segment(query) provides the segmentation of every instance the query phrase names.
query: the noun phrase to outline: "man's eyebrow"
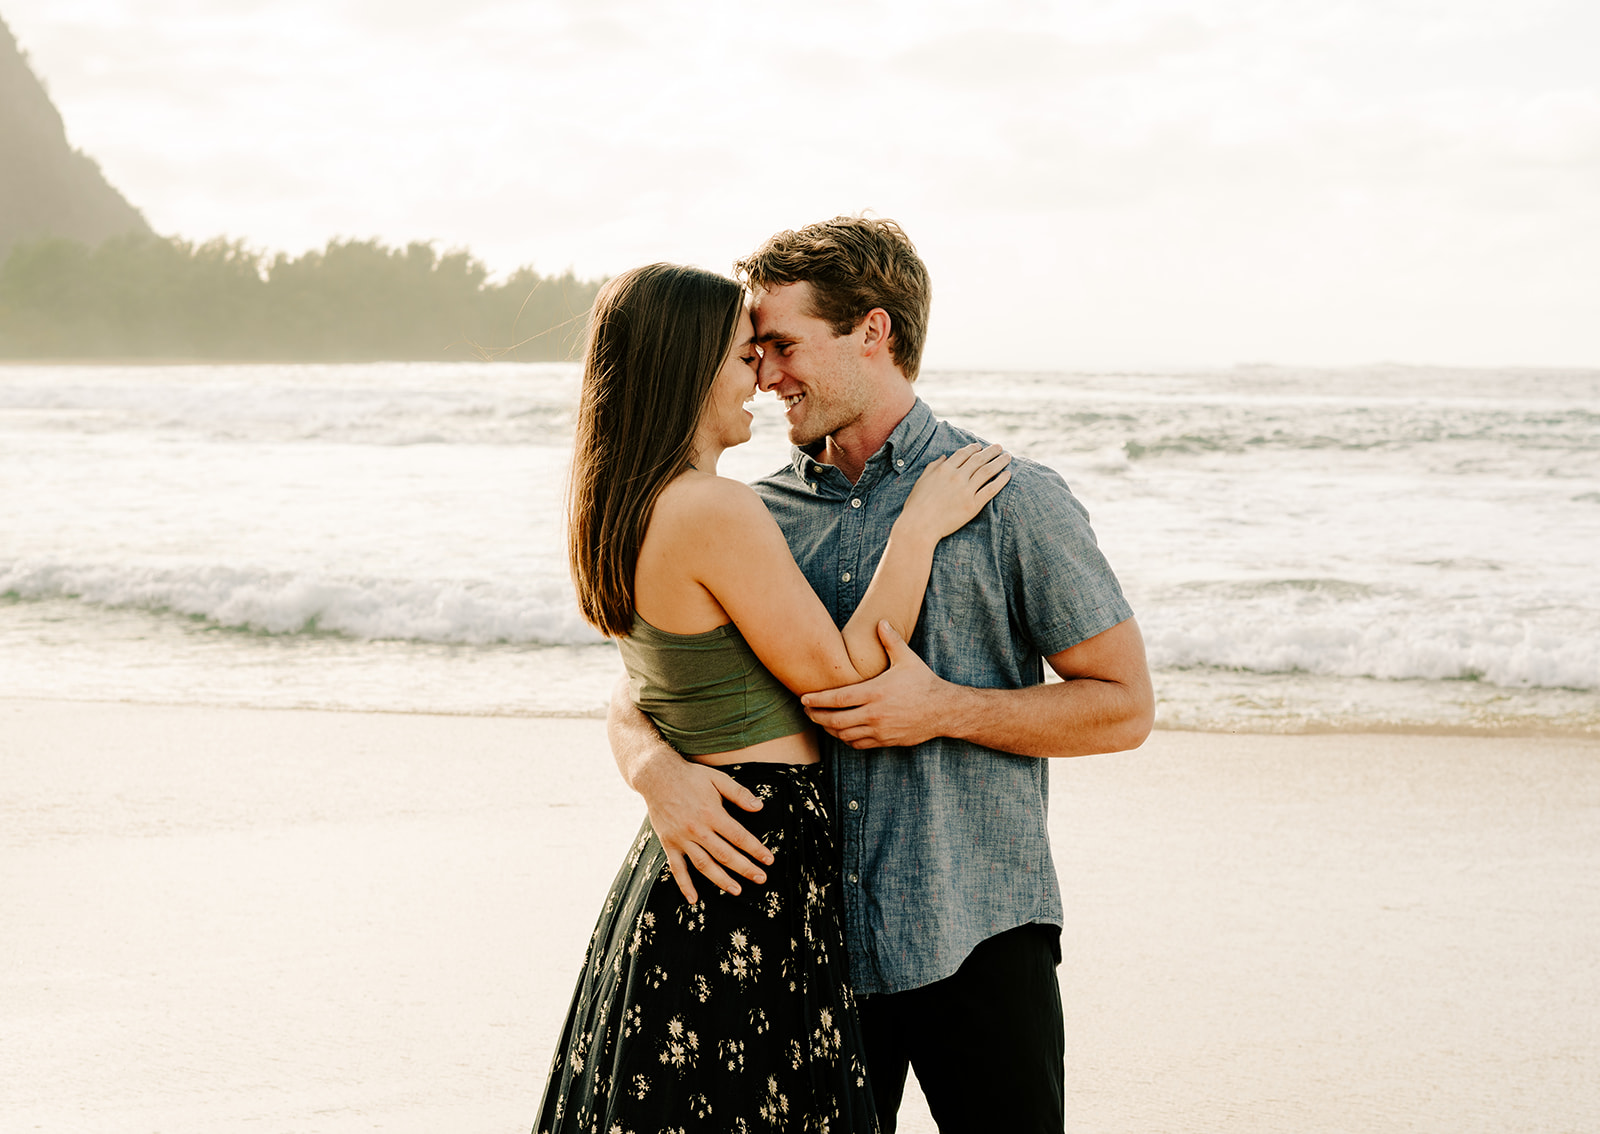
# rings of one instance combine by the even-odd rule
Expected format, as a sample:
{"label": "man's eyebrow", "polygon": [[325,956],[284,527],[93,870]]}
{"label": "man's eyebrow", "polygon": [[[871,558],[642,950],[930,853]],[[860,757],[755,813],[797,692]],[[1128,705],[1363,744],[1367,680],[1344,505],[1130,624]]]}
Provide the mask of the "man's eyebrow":
{"label": "man's eyebrow", "polygon": [[780,330],[770,330],[760,334],[756,337],[755,342],[763,343],[779,339],[788,339],[794,337]]}

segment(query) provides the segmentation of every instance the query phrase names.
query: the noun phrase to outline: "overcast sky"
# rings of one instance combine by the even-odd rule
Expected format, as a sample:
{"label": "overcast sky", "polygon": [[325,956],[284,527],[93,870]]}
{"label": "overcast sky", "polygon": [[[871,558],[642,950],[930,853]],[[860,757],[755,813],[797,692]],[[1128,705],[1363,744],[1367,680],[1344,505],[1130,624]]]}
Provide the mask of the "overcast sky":
{"label": "overcast sky", "polygon": [[467,247],[499,272],[521,264],[594,276],[665,258],[722,269],[772,231],[863,208],[900,220],[918,244],[936,281],[928,366],[1038,367],[1373,362],[1600,366],[1600,7],[1592,0],[1256,0],[1077,2],[595,0],[0,0],[0,8],[65,117],[70,141],[90,154],[158,231],[198,240],[225,233],[267,250],[303,251],[336,235]]}

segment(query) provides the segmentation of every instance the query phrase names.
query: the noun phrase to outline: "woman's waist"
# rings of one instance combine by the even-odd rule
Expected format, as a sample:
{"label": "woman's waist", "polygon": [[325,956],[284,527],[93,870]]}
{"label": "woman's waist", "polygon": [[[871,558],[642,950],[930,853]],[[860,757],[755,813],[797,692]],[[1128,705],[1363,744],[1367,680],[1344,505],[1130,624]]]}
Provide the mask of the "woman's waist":
{"label": "woman's waist", "polygon": [[815,729],[809,728],[786,736],[769,739],[750,745],[717,753],[688,755],[687,759],[698,763],[721,767],[735,764],[758,763],[805,765],[815,764],[821,761],[820,743]]}

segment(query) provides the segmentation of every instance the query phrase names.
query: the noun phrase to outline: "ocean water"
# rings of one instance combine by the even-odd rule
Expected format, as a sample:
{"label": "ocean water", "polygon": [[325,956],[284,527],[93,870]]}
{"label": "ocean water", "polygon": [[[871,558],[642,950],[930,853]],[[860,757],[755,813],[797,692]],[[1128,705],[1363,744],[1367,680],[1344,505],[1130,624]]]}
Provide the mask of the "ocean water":
{"label": "ocean water", "polygon": [[[0,689],[12,697],[524,715],[599,714],[620,671],[615,652],[577,617],[564,565],[560,509],[579,374],[575,365],[382,364],[331,366],[0,367]],[[937,413],[1060,470],[1083,503],[1138,615],[1156,676],[1160,726],[1227,730],[1415,729],[1600,735],[1600,371],[1463,370],[1388,366],[1327,371],[1268,367],[1165,373],[927,372],[917,388]],[[725,455],[722,471],[748,480],[784,463],[788,451],[776,402],[760,397],[753,443]]]}

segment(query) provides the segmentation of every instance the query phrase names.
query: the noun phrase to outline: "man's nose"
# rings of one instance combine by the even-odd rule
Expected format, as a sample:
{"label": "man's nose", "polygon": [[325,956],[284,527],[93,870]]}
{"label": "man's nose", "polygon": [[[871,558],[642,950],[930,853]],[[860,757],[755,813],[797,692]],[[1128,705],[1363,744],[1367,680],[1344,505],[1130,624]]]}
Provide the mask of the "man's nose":
{"label": "man's nose", "polygon": [[759,389],[764,392],[769,392],[776,386],[781,379],[781,375],[774,352],[762,355],[758,363],[757,374],[757,384]]}

